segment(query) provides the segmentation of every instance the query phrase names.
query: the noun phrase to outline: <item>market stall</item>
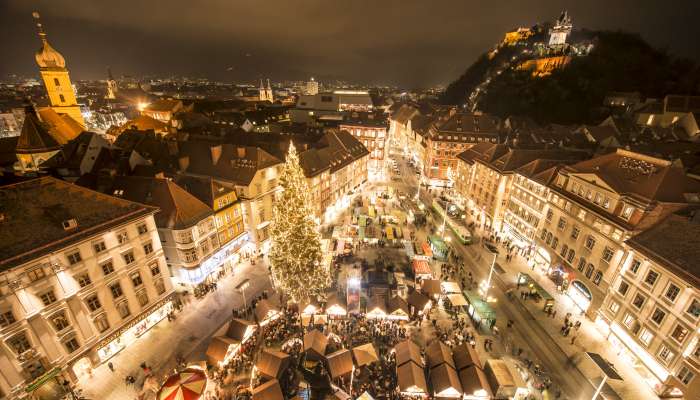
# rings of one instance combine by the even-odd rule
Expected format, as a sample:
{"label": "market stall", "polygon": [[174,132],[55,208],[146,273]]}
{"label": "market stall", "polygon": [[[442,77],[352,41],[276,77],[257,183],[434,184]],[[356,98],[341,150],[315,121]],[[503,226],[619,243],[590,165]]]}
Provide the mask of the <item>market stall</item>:
{"label": "market stall", "polygon": [[279,309],[273,305],[271,301],[267,299],[262,299],[257,302],[255,307],[254,314],[256,318],[258,324],[262,326],[266,324],[270,321],[275,319],[279,317],[280,313]]}
{"label": "market stall", "polygon": [[421,351],[418,345],[410,339],[407,339],[401,342],[400,342],[395,345],[393,350],[395,354],[396,364],[398,367],[406,363],[411,362],[415,363],[417,365],[422,369],[423,368],[423,364],[421,355]]}
{"label": "market stall", "polygon": [[304,335],[303,340],[303,350],[306,352],[307,358],[314,360],[320,360],[324,357],[326,348],[328,344],[328,339],[320,330],[314,329]]}
{"label": "market stall", "polygon": [[341,317],[347,315],[347,311],[345,302],[343,297],[338,295],[337,292],[334,291],[328,295],[325,306],[325,310],[326,314],[330,317]]}
{"label": "market stall", "polygon": [[202,370],[189,368],[168,377],[157,394],[157,400],[198,400],[205,391],[207,383],[206,373]]}
{"label": "market stall", "polygon": [[353,358],[357,367],[361,367],[379,361],[379,357],[378,356],[375,348],[372,343],[367,343],[356,347],[352,349]]}
{"label": "market stall", "polygon": [[416,290],[412,290],[408,295],[407,302],[412,309],[412,312],[416,315],[421,315],[425,313],[429,310],[431,303],[430,298],[424,294]]}
{"label": "market stall", "polygon": [[381,319],[386,318],[387,314],[386,303],[385,298],[381,296],[374,296],[369,299],[366,310],[366,318],[376,318]]}
{"label": "market stall", "polygon": [[397,320],[401,320],[408,321],[409,319],[410,312],[408,304],[404,299],[398,296],[394,296],[387,301],[387,318]]}
{"label": "market stall", "polygon": [[290,365],[291,357],[286,353],[269,349],[264,349],[258,357],[255,367],[258,374],[268,379],[279,379],[282,372]]}
{"label": "market stall", "polygon": [[428,389],[423,368],[418,365],[413,361],[409,361],[397,367],[397,377],[400,394],[407,396],[426,397],[428,393]]}
{"label": "market stall", "polygon": [[433,277],[432,269],[427,261],[418,257],[415,257],[412,262],[414,276],[416,280],[423,279],[432,279]]}
{"label": "market stall", "polygon": [[352,373],[354,365],[351,351],[344,348],[326,356],[326,362],[328,367],[328,371],[332,379],[347,378]]}
{"label": "market stall", "polygon": [[254,388],[252,392],[252,400],[285,400],[278,380],[277,379],[273,379],[262,384]]}
{"label": "market stall", "polygon": [[433,396],[437,398],[461,398],[463,393],[460,381],[457,373],[451,365],[444,363],[432,369],[431,368],[429,375],[433,392]]}

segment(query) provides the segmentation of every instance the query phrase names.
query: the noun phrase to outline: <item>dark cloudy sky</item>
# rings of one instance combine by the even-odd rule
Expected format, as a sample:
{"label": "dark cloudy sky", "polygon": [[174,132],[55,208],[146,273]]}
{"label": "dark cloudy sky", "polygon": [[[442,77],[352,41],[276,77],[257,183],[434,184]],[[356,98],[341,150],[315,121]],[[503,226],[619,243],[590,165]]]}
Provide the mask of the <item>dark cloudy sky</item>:
{"label": "dark cloudy sky", "polygon": [[273,80],[306,78],[310,76],[345,79],[369,84],[394,84],[411,87],[447,83],[456,77],[483,51],[501,39],[505,31],[518,25],[529,26],[536,22],[556,18],[562,9],[569,9],[576,27],[599,29],[619,29],[638,32],[655,46],[667,48],[675,54],[700,59],[700,0],[576,0],[564,1],[542,0],[283,0],[177,0],[163,1],[141,0],[0,0],[0,78],[10,74],[37,75],[33,54],[39,44],[31,14],[32,9],[40,10],[51,44],[62,52],[75,79],[102,78],[108,65],[118,75],[172,74],[207,77],[229,81],[252,81],[260,77],[269,77]]}

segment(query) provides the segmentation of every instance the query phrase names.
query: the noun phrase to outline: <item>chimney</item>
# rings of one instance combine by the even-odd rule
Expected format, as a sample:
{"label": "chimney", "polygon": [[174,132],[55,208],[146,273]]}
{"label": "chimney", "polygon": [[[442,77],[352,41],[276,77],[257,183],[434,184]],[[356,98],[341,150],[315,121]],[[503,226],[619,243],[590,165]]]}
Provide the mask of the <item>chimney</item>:
{"label": "chimney", "polygon": [[222,145],[211,146],[210,149],[212,162],[213,166],[217,164],[221,156],[222,150]]}
{"label": "chimney", "polygon": [[178,159],[178,163],[180,171],[185,171],[188,169],[190,161],[189,156],[183,156],[185,157],[181,157]]}
{"label": "chimney", "polygon": [[240,158],[245,158],[246,156],[246,148],[244,147],[237,147],[237,157]]}

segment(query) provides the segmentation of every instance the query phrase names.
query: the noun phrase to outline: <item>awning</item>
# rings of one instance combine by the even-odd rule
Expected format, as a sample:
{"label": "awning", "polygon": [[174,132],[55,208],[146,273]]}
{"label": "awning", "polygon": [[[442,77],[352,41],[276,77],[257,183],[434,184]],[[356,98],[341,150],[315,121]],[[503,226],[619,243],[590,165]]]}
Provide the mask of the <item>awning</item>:
{"label": "awning", "polygon": [[158,393],[157,400],[196,400],[200,398],[206,387],[207,379],[205,371],[196,369],[187,369],[170,376],[165,382]]}
{"label": "awning", "polygon": [[416,277],[430,275],[428,276],[432,276],[432,270],[428,262],[424,260],[414,258],[413,263],[414,274]]}
{"label": "awning", "polygon": [[461,293],[461,289],[459,285],[455,282],[451,281],[443,281],[445,282],[441,282],[441,288],[443,293],[448,294]]}
{"label": "awning", "polygon": [[462,294],[448,294],[447,297],[452,305],[455,306],[465,306],[469,304],[465,298]]}
{"label": "awning", "polygon": [[425,256],[430,257],[434,256],[431,248],[430,245],[426,242],[422,242],[421,244],[421,248]]}

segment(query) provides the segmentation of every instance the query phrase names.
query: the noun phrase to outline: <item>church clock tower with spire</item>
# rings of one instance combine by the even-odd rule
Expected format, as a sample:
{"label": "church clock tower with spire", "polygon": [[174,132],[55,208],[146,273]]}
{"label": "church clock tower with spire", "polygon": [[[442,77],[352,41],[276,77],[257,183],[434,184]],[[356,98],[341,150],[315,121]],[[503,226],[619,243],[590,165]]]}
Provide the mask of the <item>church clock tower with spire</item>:
{"label": "church clock tower with spire", "polygon": [[33,16],[36,20],[38,29],[39,36],[42,42],[42,46],[35,54],[35,58],[40,70],[49,98],[51,108],[58,114],[65,114],[69,116],[84,127],[85,123],[72,86],[64,57],[49,44],[41,23],[39,13],[34,11]]}

